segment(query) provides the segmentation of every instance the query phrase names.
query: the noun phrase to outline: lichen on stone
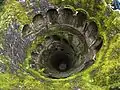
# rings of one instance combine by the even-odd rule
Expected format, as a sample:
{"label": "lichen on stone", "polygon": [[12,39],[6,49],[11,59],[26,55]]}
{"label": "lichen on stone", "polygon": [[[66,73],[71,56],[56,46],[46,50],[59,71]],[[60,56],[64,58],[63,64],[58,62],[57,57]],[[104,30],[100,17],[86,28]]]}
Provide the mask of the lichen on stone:
{"label": "lichen on stone", "polygon": [[[69,90],[104,90],[119,90],[120,86],[120,43],[120,15],[119,11],[113,11],[107,4],[111,2],[111,0],[33,0],[27,0],[24,2],[19,2],[19,0],[5,0],[0,13],[0,67],[0,89],[6,90],[11,89],[31,89],[40,90],[38,89],[45,90],[64,90],[62,89]],[[102,46],[99,52],[97,53],[95,62],[92,65],[85,69],[79,72],[75,73],[70,76],[66,78],[55,78],[55,79],[47,77],[44,76],[44,68],[43,68],[38,71],[34,70],[35,69],[30,68],[30,61],[32,57],[31,53],[35,50],[36,50],[38,44],[44,41],[46,37],[51,35],[54,33],[59,33],[59,35],[63,35],[56,31],[52,32],[52,31],[42,36],[39,32],[39,30],[38,26],[41,26],[40,23],[36,23],[39,24],[35,26],[32,19],[35,15],[40,14],[44,16],[46,15],[46,11],[53,8],[66,8],[72,10],[73,12],[77,12],[81,11],[83,13],[87,14],[88,19],[87,20],[93,21],[97,24],[99,36],[103,41]],[[11,73],[11,67],[16,71]],[[43,22],[45,26],[49,21],[47,22]],[[47,28],[50,28],[50,23]],[[60,28],[54,28],[58,30]],[[34,30],[33,28],[35,28],[35,32]],[[46,18],[48,17],[43,17]]]}

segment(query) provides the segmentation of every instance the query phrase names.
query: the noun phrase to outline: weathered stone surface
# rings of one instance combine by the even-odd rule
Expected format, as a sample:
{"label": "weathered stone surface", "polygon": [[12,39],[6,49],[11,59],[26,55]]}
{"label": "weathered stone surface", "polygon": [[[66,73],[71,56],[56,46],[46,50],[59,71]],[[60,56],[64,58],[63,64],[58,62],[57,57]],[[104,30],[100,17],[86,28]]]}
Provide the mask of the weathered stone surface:
{"label": "weathered stone surface", "polygon": [[[0,13],[1,18],[0,19],[0,73],[0,89],[21,89],[52,90],[50,89],[57,90],[72,90],[76,89],[87,90],[110,90],[119,89],[120,83],[120,52],[120,19],[120,15],[118,11],[114,11],[107,5],[110,1],[105,2],[104,0],[55,0],[19,0],[6,0]],[[6,87],[4,83],[7,85]],[[13,80],[13,82],[10,81]]]}

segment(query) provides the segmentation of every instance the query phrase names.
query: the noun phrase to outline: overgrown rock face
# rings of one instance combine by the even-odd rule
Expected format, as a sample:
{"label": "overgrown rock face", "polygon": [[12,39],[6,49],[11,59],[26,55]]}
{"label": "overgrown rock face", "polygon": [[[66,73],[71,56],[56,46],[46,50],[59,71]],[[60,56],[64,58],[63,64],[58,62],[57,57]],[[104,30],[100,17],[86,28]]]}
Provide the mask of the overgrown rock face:
{"label": "overgrown rock face", "polygon": [[[17,74],[21,82],[24,78],[24,82],[21,85],[21,89],[34,88],[43,88],[47,90],[52,88],[61,90],[60,87],[61,86],[66,89],[72,89],[76,88],[86,90],[95,90],[104,88],[105,89],[111,89],[118,88],[119,82],[120,81],[119,76],[119,70],[117,69],[120,65],[119,64],[119,54],[115,55],[109,53],[114,50],[117,54],[119,51],[119,31],[120,31],[118,27],[114,26],[113,21],[115,22],[115,20],[111,20],[119,14],[114,12],[108,7],[106,5],[105,1],[101,0],[97,1],[98,0],[84,1],[80,0],[68,1],[69,2],[63,1],[52,1],[42,0],[34,1],[30,0],[26,1],[22,0],[20,2],[13,0],[10,2],[9,0],[5,2],[5,6],[1,15],[3,14],[2,19],[4,23],[4,18],[9,18],[5,20],[10,21],[3,25],[1,22],[1,34],[2,38],[0,41],[0,59],[2,59],[0,63],[0,71],[3,73],[9,72],[15,75]],[[24,76],[28,75],[32,78],[36,79],[35,83],[29,87],[30,84],[33,79],[26,85],[26,80]],[[17,9],[13,14],[13,10],[11,9],[7,11],[6,7],[15,8]],[[108,58],[115,59],[112,57],[116,57],[115,61],[109,61]],[[18,88],[20,88],[18,85],[14,85]],[[9,13],[4,15],[4,12]],[[115,84],[113,86],[113,80]],[[13,5],[15,2],[16,6]],[[115,32],[112,31],[115,29]],[[112,44],[113,41],[114,46]]]}
{"label": "overgrown rock face", "polygon": [[60,8],[56,9],[52,8],[54,9],[48,9],[44,16],[40,14],[35,15],[33,19],[33,23],[30,25],[25,25],[22,31],[26,34],[25,36],[29,37],[27,38],[34,36],[36,39],[38,35],[41,40],[41,38],[45,39],[40,41],[42,42],[36,44],[35,50],[34,48],[31,53],[31,57],[33,58],[31,61],[31,67],[36,69],[38,70],[44,68],[46,69],[44,71],[47,76],[48,76],[56,78],[67,77],[70,75],[80,71],[85,68],[87,67],[94,62],[96,56],[96,52],[101,48],[102,44],[102,40],[99,35],[98,30],[97,24],[93,21],[89,20],[86,13],[81,11],[74,11],[74,13],[71,9],[65,8]]}

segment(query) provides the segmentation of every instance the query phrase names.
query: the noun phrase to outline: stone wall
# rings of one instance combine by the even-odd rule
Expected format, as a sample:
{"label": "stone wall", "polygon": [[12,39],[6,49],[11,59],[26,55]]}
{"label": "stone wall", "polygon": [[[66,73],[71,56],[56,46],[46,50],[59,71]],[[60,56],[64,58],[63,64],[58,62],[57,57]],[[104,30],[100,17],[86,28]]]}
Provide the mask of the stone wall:
{"label": "stone wall", "polygon": [[[110,1],[98,0],[45,0],[5,0],[1,6],[0,19],[0,81],[0,89],[6,90],[10,89],[14,89],[51,90],[113,90],[119,90],[120,88],[120,43],[120,15],[119,11],[114,11],[107,5]],[[56,59],[60,56],[64,58],[62,58]],[[61,65],[58,62],[62,63]],[[64,61],[62,62],[61,59]]]}

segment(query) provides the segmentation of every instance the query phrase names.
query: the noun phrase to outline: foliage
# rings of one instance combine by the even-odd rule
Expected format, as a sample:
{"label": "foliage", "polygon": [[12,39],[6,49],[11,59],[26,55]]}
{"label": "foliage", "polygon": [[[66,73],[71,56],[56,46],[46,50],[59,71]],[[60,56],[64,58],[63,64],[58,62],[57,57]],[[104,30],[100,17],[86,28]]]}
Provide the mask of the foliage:
{"label": "foliage", "polygon": [[[103,40],[103,45],[100,51],[97,55],[97,59],[94,65],[93,64],[90,68],[65,79],[58,79],[60,80],[52,79],[43,79],[34,78],[36,77],[29,74],[31,73],[27,73],[23,71],[17,71],[20,72],[16,75],[15,75],[8,73],[10,71],[4,73],[0,73],[0,89],[7,90],[12,89],[16,89],[35,90],[72,90],[78,88],[82,90],[107,90],[111,87],[113,87],[120,86],[120,68],[119,70],[120,64],[120,37],[120,17],[118,12],[113,11],[109,8],[104,0],[50,0],[51,2],[52,3],[58,6],[62,6],[71,8],[75,10],[83,8],[86,12],[88,12],[91,18],[93,16],[98,23],[99,32],[104,41]],[[3,48],[2,44],[4,41],[2,36],[12,20],[18,20],[18,21],[21,25],[20,29],[23,25],[31,22],[31,20],[26,13],[27,12],[26,10],[18,1],[14,0],[7,0],[3,9],[0,13],[1,16],[0,21],[0,33],[2,33],[0,39],[0,48]],[[5,62],[9,59],[1,55],[0,56],[0,60],[6,64],[9,70],[9,62]],[[26,58],[26,60],[30,58],[29,54],[30,52],[29,50],[28,52],[28,58]],[[31,47],[33,48],[36,46],[34,45]],[[29,0],[26,1],[29,2]]]}

